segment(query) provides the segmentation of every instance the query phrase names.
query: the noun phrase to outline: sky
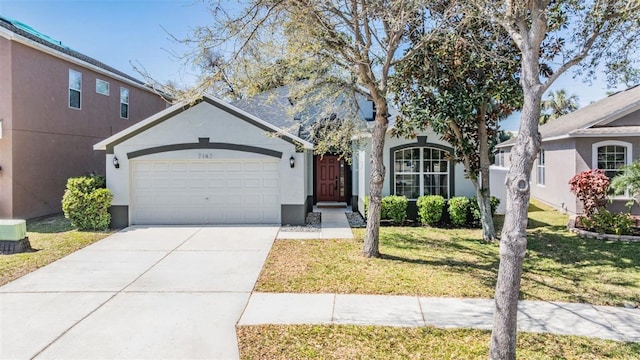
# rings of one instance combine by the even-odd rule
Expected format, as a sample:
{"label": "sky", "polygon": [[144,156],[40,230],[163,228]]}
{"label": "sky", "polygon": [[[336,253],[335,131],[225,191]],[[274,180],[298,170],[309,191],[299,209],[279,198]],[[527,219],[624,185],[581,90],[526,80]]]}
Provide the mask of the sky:
{"label": "sky", "polygon": [[[163,82],[172,81],[178,84],[188,84],[193,83],[195,75],[194,69],[184,65],[181,59],[172,54],[180,55],[190,49],[171,39],[170,34],[178,38],[185,38],[195,27],[210,24],[212,16],[207,10],[206,3],[200,0],[134,0],[130,1],[116,0],[0,0],[0,15],[20,21],[78,51],[137,78],[142,78],[133,68],[132,64],[143,67],[155,80]],[[604,76],[599,76],[588,84],[579,79],[572,79],[572,73],[568,72],[559,78],[550,90],[566,89],[569,94],[575,94],[579,97],[581,106],[585,106],[606,96],[607,88]],[[501,123],[502,130],[518,130],[519,116],[515,115]]]}

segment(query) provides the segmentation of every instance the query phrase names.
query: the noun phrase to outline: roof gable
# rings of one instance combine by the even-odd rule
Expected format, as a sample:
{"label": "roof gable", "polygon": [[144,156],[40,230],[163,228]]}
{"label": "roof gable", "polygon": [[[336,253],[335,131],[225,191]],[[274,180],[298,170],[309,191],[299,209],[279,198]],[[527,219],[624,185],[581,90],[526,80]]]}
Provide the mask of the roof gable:
{"label": "roof gable", "polygon": [[[640,86],[636,86],[626,90],[616,93],[542,125],[539,129],[543,142],[571,137],[590,136],[595,136],[596,132],[616,134],[625,133],[618,131],[612,130],[606,125],[623,117],[640,110]],[[504,147],[511,146],[515,143],[515,139],[511,139],[497,146]]]}
{"label": "roof gable", "polygon": [[112,153],[115,146],[153,127],[166,121],[183,112],[187,111],[192,107],[203,102],[216,107],[224,111],[233,115],[237,118],[257,127],[262,130],[270,133],[277,134],[285,141],[289,142],[295,145],[300,145],[306,149],[314,149],[312,144],[296,136],[292,135],[273,125],[232,105],[210,96],[206,95],[202,99],[192,103],[185,102],[177,104],[158,113],[94,145],[94,150],[106,150],[108,154]]}

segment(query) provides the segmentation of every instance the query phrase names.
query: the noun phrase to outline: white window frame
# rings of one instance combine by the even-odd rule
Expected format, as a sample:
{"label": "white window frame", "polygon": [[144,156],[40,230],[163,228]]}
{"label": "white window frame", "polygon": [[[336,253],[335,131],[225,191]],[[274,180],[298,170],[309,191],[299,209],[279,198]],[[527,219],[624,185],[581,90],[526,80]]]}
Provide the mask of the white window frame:
{"label": "white window frame", "polygon": [[[625,161],[625,165],[629,165],[632,163],[633,151],[632,153],[633,148],[632,144],[627,142],[616,140],[605,140],[607,141],[602,141],[592,144],[592,169],[598,169],[598,149],[605,146],[620,146],[626,148]],[[627,191],[624,195],[611,196],[612,199],[626,200],[631,199]],[[605,168],[600,170],[606,170]]]}
{"label": "white window frame", "polygon": [[545,150],[541,148],[539,150],[537,161],[537,169],[536,175],[537,185],[543,187],[545,186],[546,180],[546,158]]}
{"label": "white window frame", "polygon": [[506,151],[503,149],[499,149],[497,153],[496,154],[495,161],[495,165],[499,167],[505,167],[505,159]]}
{"label": "white window frame", "polygon": [[[98,79],[96,79],[96,93],[107,96],[111,95],[110,94],[110,83],[104,80]],[[106,92],[101,92],[99,89],[99,84],[106,84]]]}
{"label": "white window frame", "polygon": [[[120,87],[120,101],[119,112],[120,118],[124,119],[128,119],[129,118],[130,110],[130,104],[129,106],[130,100],[130,92],[128,88]],[[122,107],[123,103],[127,105],[127,112],[126,117],[122,117]],[[126,91],[127,96],[126,102],[123,101],[123,91]]]}
{"label": "white window frame", "polygon": [[[425,149],[433,149],[438,151],[447,153],[448,151],[437,147],[429,146],[415,146],[413,147],[401,148],[393,152],[392,166],[395,167],[396,155],[399,152],[411,150],[415,149],[419,149],[419,171],[415,172],[398,172],[394,171],[394,178],[390,180],[393,181],[393,186],[394,194],[398,196],[398,191],[396,181],[396,176],[401,175],[418,175],[419,181],[419,196],[425,196],[424,189],[425,191],[425,183],[424,181],[425,175],[447,175],[446,184],[447,194],[447,198],[451,198],[451,177],[452,165],[450,161],[446,160],[441,160],[447,162],[447,171],[443,172],[424,172],[424,153]],[[408,198],[408,200],[417,200],[417,198]]]}
{"label": "white window frame", "polygon": [[[69,69],[69,73],[68,94],[68,107],[71,109],[81,110],[82,108],[82,73],[78,71],[71,69]],[[71,106],[71,91],[77,91],[79,94],[79,106],[77,107]],[[78,74],[80,78],[80,82],[79,87],[78,89],[73,88],[71,85],[71,80],[72,74]]]}

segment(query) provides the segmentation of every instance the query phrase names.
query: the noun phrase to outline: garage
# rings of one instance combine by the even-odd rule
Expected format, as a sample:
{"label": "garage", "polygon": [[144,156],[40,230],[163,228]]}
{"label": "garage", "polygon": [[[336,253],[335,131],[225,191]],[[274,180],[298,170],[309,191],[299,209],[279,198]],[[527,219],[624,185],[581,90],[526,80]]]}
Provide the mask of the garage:
{"label": "garage", "polygon": [[275,160],[242,159],[238,160],[161,161],[132,161],[132,224],[280,224],[280,205],[279,162]]}
{"label": "garage", "polygon": [[112,192],[113,198],[110,209],[112,228],[120,228],[132,225],[168,225],[289,224],[302,225],[313,201],[313,184],[311,167],[313,163],[313,145],[308,142],[221,100],[206,96],[197,102],[176,104],[94,145],[94,150],[105,151],[107,188]]}

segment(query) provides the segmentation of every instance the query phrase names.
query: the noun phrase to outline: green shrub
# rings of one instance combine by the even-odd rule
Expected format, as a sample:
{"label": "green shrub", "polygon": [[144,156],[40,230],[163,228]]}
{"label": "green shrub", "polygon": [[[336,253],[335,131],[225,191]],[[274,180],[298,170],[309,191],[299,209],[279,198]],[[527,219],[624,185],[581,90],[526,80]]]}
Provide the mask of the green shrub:
{"label": "green shrub", "polygon": [[104,177],[93,176],[91,177],[80,177],[68,179],[62,202],[62,207],[65,217],[71,221],[71,224],[81,230],[103,230],[107,229],[110,223],[111,217],[108,211],[113,196],[109,190],[104,188],[105,184]]}
{"label": "green shrub", "polygon": [[587,230],[603,234],[627,235],[631,235],[633,231],[634,219],[627,213],[613,213],[601,206],[597,211],[593,212],[591,216],[582,219],[582,224]]}
{"label": "green shrub", "polygon": [[407,214],[408,201],[405,196],[401,196],[391,195],[382,198],[382,203],[381,218],[391,220],[397,224],[402,224],[406,220]]}
{"label": "green shrub", "polygon": [[442,218],[444,207],[445,209],[445,200],[442,196],[438,195],[431,195],[427,196],[422,196],[417,199],[418,217],[422,224],[433,226],[439,223]]}
{"label": "green shrub", "polygon": [[[475,196],[470,199],[470,207],[473,225],[474,226],[480,226],[481,220],[481,216],[480,211],[477,200]],[[494,216],[497,209],[500,203],[500,199],[493,196],[490,196],[491,215]]]}
{"label": "green shrub", "polygon": [[448,200],[448,212],[451,224],[455,227],[460,227],[468,225],[468,221],[470,209],[469,198],[460,196],[461,197],[453,197]]}

